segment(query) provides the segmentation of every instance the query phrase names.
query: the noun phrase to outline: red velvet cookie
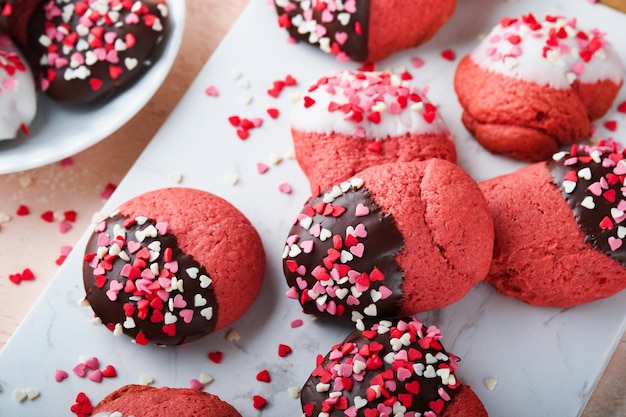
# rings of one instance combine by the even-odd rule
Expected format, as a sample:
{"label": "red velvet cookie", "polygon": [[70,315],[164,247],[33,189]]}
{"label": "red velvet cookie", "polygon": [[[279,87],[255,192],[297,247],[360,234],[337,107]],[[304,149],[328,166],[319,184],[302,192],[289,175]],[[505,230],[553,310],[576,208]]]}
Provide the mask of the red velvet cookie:
{"label": "red velvet cookie", "polygon": [[295,219],[286,241],[283,256],[283,268],[289,288],[287,296],[300,302],[305,313],[332,320],[362,322],[436,309],[457,301],[486,276],[490,264],[493,244],[493,224],[485,200],[476,183],[458,166],[439,158],[426,161],[378,165],[359,172],[355,177],[331,188],[321,195],[310,199]]}
{"label": "red velvet cookie", "polygon": [[495,223],[495,244],[492,264],[486,282],[493,284],[497,290],[505,295],[517,298],[529,304],[562,307],[570,307],[612,295],[626,288],[626,171],[626,159],[613,143],[602,143],[599,147],[573,146],[571,151],[556,153],[551,161],[535,163],[514,173],[481,182],[480,186],[486,197]]}
{"label": "red velvet cookie", "polygon": [[326,53],[335,55],[341,60],[351,59],[357,61],[378,61],[399,50],[418,46],[426,42],[440,29],[453,13],[456,0],[350,0],[339,2],[324,0],[274,0],[277,9],[279,26],[286,29],[293,39],[306,42],[315,46]]}
{"label": "red velvet cookie", "polygon": [[0,29],[0,141],[14,138],[21,132],[28,133],[28,127],[36,115],[36,93],[32,74],[27,62],[7,34]]}
{"label": "red velvet cookie", "polygon": [[442,335],[435,326],[427,327],[415,318],[406,317],[390,321],[382,320],[362,330],[355,330],[342,342],[333,346],[323,359],[319,358],[316,367],[300,392],[303,414],[308,417],[323,415],[340,417],[351,416],[396,416],[413,417],[417,416],[432,417],[486,417],[487,413],[482,403],[469,386],[461,384],[454,372],[458,366],[458,358],[446,351],[441,343]]}
{"label": "red velvet cookie", "polygon": [[156,57],[158,46],[166,35],[169,25],[168,8],[163,0],[48,0],[37,2],[26,0],[6,1],[11,12],[6,23],[11,34],[31,59],[39,65],[38,78],[41,89],[53,99],[59,101],[85,103],[110,96],[115,91],[141,74]]}
{"label": "red velvet cookie", "polygon": [[111,393],[96,405],[91,416],[96,417],[197,417],[241,417],[240,413],[232,406],[218,397],[207,392],[183,388],[170,388],[166,387],[158,388],[139,385],[126,385]]}
{"label": "red velvet cookie", "polygon": [[247,310],[259,292],[265,273],[265,255],[259,235],[244,215],[228,202],[208,192],[185,188],[167,188],[152,191],[136,197],[121,205],[113,214],[97,225],[86,247],[83,274],[87,300],[102,323],[116,334],[126,333],[138,344],[176,345],[190,342],[222,328],[238,319]]}
{"label": "red velvet cookie", "polygon": [[588,31],[578,27],[575,19],[568,19],[558,16],[546,16],[542,21],[530,14],[517,18],[504,18],[471,54],[461,59],[455,74],[454,86],[463,110],[462,120],[467,129],[472,132],[480,144],[491,151],[523,160],[536,161],[548,158],[562,146],[576,143],[588,138],[590,133],[590,122],[602,116],[609,109],[623,82],[623,68],[619,58],[602,33],[596,29]]}
{"label": "red velvet cookie", "polygon": [[399,162],[440,158],[456,163],[456,149],[450,132],[435,106],[422,95],[415,86],[398,75],[385,72],[373,72],[345,70],[335,75],[323,77],[310,87],[291,111],[291,129],[296,157],[300,166],[309,180],[313,195],[343,181],[366,168],[388,162]]}

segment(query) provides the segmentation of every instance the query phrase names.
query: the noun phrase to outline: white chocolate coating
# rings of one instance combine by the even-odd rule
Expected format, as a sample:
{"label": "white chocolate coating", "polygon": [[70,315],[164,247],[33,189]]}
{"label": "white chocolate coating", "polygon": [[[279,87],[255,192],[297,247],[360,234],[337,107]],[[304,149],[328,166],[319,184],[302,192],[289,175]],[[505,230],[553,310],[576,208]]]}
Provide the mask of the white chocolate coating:
{"label": "white chocolate coating", "polygon": [[597,30],[585,30],[578,28],[575,19],[566,19],[562,17],[547,17],[543,19],[536,19],[530,14],[517,19],[502,19],[471,54],[471,59],[477,64],[482,67],[504,75],[559,89],[568,88],[570,84],[576,80],[591,84],[601,80],[609,80],[617,84],[622,83],[624,70],[620,60],[612,47],[604,38],[604,34]]}
{"label": "white chocolate coating", "polygon": [[22,128],[22,126],[28,126],[34,118],[36,111],[36,94],[34,81],[31,71],[23,57],[6,34],[0,33],[0,140],[14,139]]}
{"label": "white chocolate coating", "polygon": [[[337,133],[354,136],[359,139],[365,138],[383,140],[387,138],[407,134],[450,133],[435,107],[419,94],[416,87],[407,81],[403,81],[400,75],[378,72],[363,72],[344,70],[336,75],[322,78],[304,94],[294,107],[291,114],[291,127],[300,131],[326,134]],[[353,104],[362,115],[362,120],[354,119],[354,111],[345,111],[347,107],[339,107]],[[380,116],[378,123],[367,118],[374,113],[372,117],[375,121]],[[329,106],[336,108],[329,111]]]}

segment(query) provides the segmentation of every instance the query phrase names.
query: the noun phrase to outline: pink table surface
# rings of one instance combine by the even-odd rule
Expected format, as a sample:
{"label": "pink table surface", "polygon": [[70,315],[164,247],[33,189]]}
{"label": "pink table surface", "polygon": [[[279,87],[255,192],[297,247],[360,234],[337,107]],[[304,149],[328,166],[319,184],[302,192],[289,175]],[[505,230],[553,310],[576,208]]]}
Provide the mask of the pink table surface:
{"label": "pink table surface", "polygon": [[[0,349],[56,273],[62,251],[75,244],[91,222],[91,216],[100,209],[105,201],[103,194],[122,179],[146,145],[166,119],[213,51],[246,5],[247,0],[187,0],[186,25],[181,48],[173,68],[163,85],[143,110],[116,132],[96,145],[74,156],[65,163],[54,163],[40,168],[0,176]],[[626,384],[622,381],[626,374],[626,335],[620,343],[584,412],[583,417],[626,416]],[[31,281],[23,281],[18,285],[9,280],[10,275],[21,272],[28,267],[36,278]],[[61,230],[60,221],[65,211],[75,211],[77,215],[69,230]],[[51,210],[56,216],[52,222],[43,221],[41,214]],[[29,208],[29,215],[16,215],[21,204]]]}

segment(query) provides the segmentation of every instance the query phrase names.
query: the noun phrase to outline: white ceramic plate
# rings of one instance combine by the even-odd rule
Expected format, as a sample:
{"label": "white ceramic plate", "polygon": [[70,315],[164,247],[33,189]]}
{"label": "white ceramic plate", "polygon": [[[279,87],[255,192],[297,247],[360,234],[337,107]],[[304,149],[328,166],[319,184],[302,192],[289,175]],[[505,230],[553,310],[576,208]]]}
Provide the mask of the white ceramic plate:
{"label": "white ceramic plate", "polygon": [[[286,297],[281,255],[290,224],[309,194],[307,181],[295,161],[287,159],[277,166],[271,163],[274,154],[284,156],[292,146],[289,128],[290,95],[302,93],[311,81],[356,63],[341,64],[311,47],[287,44],[286,34],[275,25],[276,14],[265,0],[253,0],[198,76],[173,113],[125,177],[103,210],[108,212],[127,199],[155,188],[175,186],[170,174],[182,173],[182,185],[207,190],[229,200],[249,218],[262,237],[267,261],[265,281],[258,299],[238,322],[187,346],[164,348],[133,345],[127,336],[114,337],[105,329],[92,325],[92,309],[77,306],[84,293],[81,275],[84,246],[90,231],[85,233],[32,310],[0,353],[0,414],[10,416],[67,416],[78,392],[84,392],[95,402],[126,383],[139,383],[142,375],[153,378],[155,386],[186,387],[204,371],[215,379],[206,389],[234,405],[243,416],[301,416],[300,402],[289,395],[288,388],[301,386],[314,368],[316,355],[325,353],[348,334],[350,328],[312,320],[302,314],[300,304]],[[489,286],[480,284],[459,302],[437,311],[418,315],[425,323],[441,327],[445,349],[463,358],[457,376],[474,389],[492,417],[576,417],[580,413],[626,327],[626,290],[610,298],[567,309],[534,307],[498,294]],[[602,23],[622,60],[626,59],[624,15],[600,5],[592,5],[584,0],[529,0],[514,2],[495,0],[461,0],[453,18],[427,45],[389,57],[379,67],[410,69],[418,86],[430,85],[429,98],[438,103],[443,118],[454,132],[461,166],[479,180],[515,170],[524,164],[490,154],[480,147],[459,122],[461,110],[451,84],[456,63],[444,62],[439,52],[450,47],[461,57],[477,44],[477,37],[506,16],[515,16],[532,11],[541,16],[548,12],[578,16],[581,26],[592,28]],[[96,383],[71,372],[81,355],[98,356],[102,368],[111,363],[119,376]],[[241,141],[227,119],[233,115],[264,118],[261,128],[253,129],[248,140]],[[298,86],[286,88],[277,100],[267,95],[266,90],[289,73],[298,80]],[[41,397],[19,403],[12,398],[12,390],[25,390],[30,387],[41,391]],[[253,409],[253,395],[261,395],[269,401],[264,411]],[[277,353],[279,343],[291,346],[294,353],[281,359]],[[206,354],[222,350],[224,357],[220,364],[211,363]],[[270,384],[257,381],[256,374],[266,368],[272,377]],[[69,377],[58,384],[54,379],[56,369],[68,371]],[[294,192],[285,195],[277,189],[282,182],[290,182]],[[482,380],[494,377],[498,382],[495,391],[489,391]],[[410,68],[412,56],[426,61],[421,69]],[[281,115],[274,121],[265,112],[273,107],[280,109]],[[211,84],[218,88],[219,97],[208,97],[205,91]],[[271,166],[264,175],[256,172],[259,161]],[[232,342],[225,337],[233,329],[241,338]],[[291,321],[302,318],[302,327],[290,328]],[[622,117],[614,109],[605,119]],[[618,96],[618,103],[626,100],[625,89]],[[232,177],[240,179],[235,186],[226,179]],[[249,105],[243,103],[247,95],[253,99]]]}
{"label": "white ceramic plate", "polygon": [[185,13],[185,2],[181,0],[168,1],[172,26],[160,57],[142,76],[126,89],[99,107],[86,107],[66,106],[53,101],[43,94],[38,95],[38,107],[35,119],[29,128],[30,132],[28,136],[21,135],[17,140],[0,141],[0,174],[22,171],[52,163],[73,155],[91,146],[110,135],[134,116],[150,99],[158,89],[167,75],[174,61],[179,49],[184,29]]}

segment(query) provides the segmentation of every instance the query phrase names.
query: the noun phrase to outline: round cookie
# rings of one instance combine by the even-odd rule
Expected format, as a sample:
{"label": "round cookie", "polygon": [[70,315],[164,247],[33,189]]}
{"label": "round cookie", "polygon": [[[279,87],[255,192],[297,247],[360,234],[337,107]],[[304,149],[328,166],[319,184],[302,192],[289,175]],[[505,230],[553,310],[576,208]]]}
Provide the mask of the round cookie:
{"label": "round cookie", "polygon": [[533,305],[552,306],[566,308],[610,296],[626,288],[626,199],[625,194],[626,162],[623,152],[618,151],[614,143],[604,142],[595,147],[574,145],[571,150],[558,152],[550,161],[535,163],[514,173],[481,182],[480,186],[487,199],[495,224],[495,242],[493,259],[486,282],[494,285],[498,292]]}
{"label": "round cookie", "polygon": [[378,61],[399,50],[418,46],[426,42],[440,29],[453,13],[456,0],[348,0],[344,2],[338,2],[326,0],[311,1],[299,0],[274,0],[278,16],[278,25],[287,30],[291,38],[316,46],[323,52],[337,56],[338,60],[371,61]]}
{"label": "round cookie", "polygon": [[412,417],[419,416],[436,417],[486,417],[487,413],[482,403],[469,386],[461,384],[454,372],[458,366],[458,358],[445,351],[441,343],[442,334],[435,326],[427,327],[415,318],[405,317],[390,321],[382,320],[362,330],[354,330],[344,341],[333,346],[323,359],[318,359],[317,365],[301,390],[301,404],[306,417],[328,416],[332,417],[381,415]]}
{"label": "round cookie", "polygon": [[14,139],[20,132],[28,133],[28,127],[36,115],[36,93],[32,74],[26,61],[6,33],[0,29],[0,140]]}
{"label": "round cookie", "polygon": [[310,87],[292,109],[291,118],[291,129],[297,161],[310,182],[310,186],[313,194],[349,178],[363,169],[384,163],[441,158],[456,163],[456,149],[450,132],[435,106],[422,95],[415,86],[398,75],[385,72],[375,72],[344,70],[334,75],[322,77]]}
{"label": "round cookie", "polygon": [[310,199],[295,219],[287,238],[283,254],[283,268],[289,289],[287,296],[300,302],[305,313],[332,320],[361,323],[379,318],[413,314],[446,306],[460,299],[487,275],[491,259],[493,243],[493,223],[485,200],[476,183],[458,166],[439,158],[426,161],[386,164],[368,168],[349,180],[331,188],[326,193]]}
{"label": "round cookie", "polygon": [[232,406],[218,397],[207,392],[184,388],[171,388],[165,387],[159,388],[130,384],[122,387],[108,395],[95,406],[91,415],[95,417],[195,417],[199,416],[206,417],[241,417],[240,413]]}
{"label": "round cookie", "polygon": [[600,31],[579,29],[575,20],[557,16],[546,16],[542,21],[530,14],[517,18],[504,18],[500,22],[473,52],[460,61],[455,73],[454,86],[460,103],[463,108],[462,122],[482,146],[493,152],[528,161],[537,161],[547,159],[562,146],[582,141],[590,136],[590,122],[601,117],[611,106],[623,82],[623,67],[618,56]]}
{"label": "round cookie", "polygon": [[120,1],[116,0],[96,0],[89,2],[74,0],[47,0],[33,11],[28,23],[28,48],[40,67],[39,82],[42,91],[55,100],[63,102],[85,103],[109,96],[122,86],[134,79],[150,66],[169,27],[168,9],[163,0]]}
{"label": "round cookie", "polygon": [[230,203],[208,192],[187,188],[165,188],[146,193],[129,200],[96,226],[85,250],[83,277],[87,300],[102,323],[116,334],[127,333],[137,344],[177,345],[194,341],[235,321],[246,311],[259,293],[265,271],[265,254],[260,237],[250,222]]}

